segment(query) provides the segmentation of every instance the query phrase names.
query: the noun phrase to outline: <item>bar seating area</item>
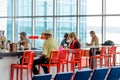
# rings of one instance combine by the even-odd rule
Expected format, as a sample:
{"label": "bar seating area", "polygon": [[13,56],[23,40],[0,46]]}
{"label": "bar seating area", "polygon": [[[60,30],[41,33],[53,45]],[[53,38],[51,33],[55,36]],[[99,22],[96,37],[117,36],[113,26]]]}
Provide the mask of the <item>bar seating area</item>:
{"label": "bar seating area", "polygon": [[0,0],[0,80],[120,80],[120,22],[120,0]]}
{"label": "bar seating area", "polygon": [[[11,71],[10,80],[19,80],[24,80],[22,74],[23,76],[23,70],[26,69],[27,71],[27,80],[30,80],[30,75],[33,80],[52,80],[50,79],[57,80],[80,80],[82,79],[87,80],[91,79],[89,80],[115,80],[113,79],[117,80],[120,76],[117,74],[114,76],[113,76],[114,74],[112,73],[117,73],[114,70],[115,69],[120,70],[120,69],[119,65],[116,64],[114,56],[120,52],[116,52],[116,46],[109,46],[109,49],[108,46],[98,46],[101,47],[100,54],[95,56],[91,56],[90,59],[90,64],[89,61],[89,57],[84,56],[86,50],[82,49],[68,49],[52,51],[50,52],[50,56],[49,63],[45,64],[42,64],[38,65],[39,74],[34,76],[33,76],[31,71],[30,71],[30,74],[28,70],[32,70],[33,61],[33,57],[35,53],[36,52],[30,51],[25,51],[23,55],[22,62],[21,64],[12,64],[11,67]],[[41,74],[40,66],[47,66],[48,68],[48,74]],[[56,66],[56,69],[55,69],[57,72],[55,76],[53,78],[53,74],[51,74],[51,67],[53,67]],[[16,79],[14,77],[14,69],[16,69]],[[93,66],[93,68],[90,67],[92,66],[88,66],[89,64]],[[18,75],[20,72],[20,76]],[[94,62],[94,67],[93,65]],[[90,70],[87,70],[88,69]],[[100,75],[101,74],[103,75]]]}

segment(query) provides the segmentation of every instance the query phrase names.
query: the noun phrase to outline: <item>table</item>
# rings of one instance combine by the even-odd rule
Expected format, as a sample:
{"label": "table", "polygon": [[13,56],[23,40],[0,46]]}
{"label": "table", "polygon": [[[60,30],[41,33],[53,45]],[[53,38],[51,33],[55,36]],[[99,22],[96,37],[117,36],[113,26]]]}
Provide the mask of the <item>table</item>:
{"label": "table", "polygon": [[[19,57],[23,55],[24,51],[20,51],[16,52],[0,52],[0,58],[1,56],[0,63],[0,80],[10,80],[10,68],[12,63],[17,63],[19,61]],[[32,50],[34,51],[36,56],[41,54],[42,50]],[[25,77],[27,76],[25,75],[24,75]]]}
{"label": "table", "polygon": [[[91,49],[92,52],[92,56],[95,56],[96,55],[96,48],[106,47],[109,50],[109,48],[111,48],[112,46],[105,46],[105,45],[103,46],[102,45],[99,45],[99,46],[85,46],[85,47],[82,47],[82,49]],[[96,65],[95,62],[96,62],[96,59],[92,59],[92,68],[95,68]],[[116,61],[115,60],[116,60],[116,56],[115,55],[113,55],[113,63],[115,67],[115,63]],[[114,45],[115,47],[120,47],[120,44]],[[108,51],[108,52],[110,52]],[[109,54],[109,53],[108,53]],[[108,61],[109,61],[109,60]]]}

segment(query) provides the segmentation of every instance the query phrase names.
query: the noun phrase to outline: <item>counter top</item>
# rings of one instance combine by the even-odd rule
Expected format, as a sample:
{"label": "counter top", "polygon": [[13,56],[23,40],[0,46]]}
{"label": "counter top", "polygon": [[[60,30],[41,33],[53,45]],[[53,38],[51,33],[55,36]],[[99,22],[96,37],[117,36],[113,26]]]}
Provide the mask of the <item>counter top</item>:
{"label": "counter top", "polygon": [[[7,57],[13,57],[18,56],[18,57],[23,55],[24,51],[18,51],[16,52],[0,52],[0,58]],[[42,50],[31,50],[35,52],[35,56],[40,55],[42,52]]]}

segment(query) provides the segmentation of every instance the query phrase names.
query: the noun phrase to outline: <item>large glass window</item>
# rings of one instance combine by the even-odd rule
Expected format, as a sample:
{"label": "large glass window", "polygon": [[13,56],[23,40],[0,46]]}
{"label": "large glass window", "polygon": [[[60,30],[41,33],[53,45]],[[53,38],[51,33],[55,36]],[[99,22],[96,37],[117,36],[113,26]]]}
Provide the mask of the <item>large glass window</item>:
{"label": "large glass window", "polygon": [[[102,37],[107,38],[104,40],[108,40],[110,39],[114,41],[115,41],[116,44],[119,44],[119,34],[119,29],[120,13],[119,0],[0,0],[0,29],[4,30],[5,32],[5,36],[6,36],[8,40],[12,40],[16,42],[19,40],[19,36],[18,33],[22,31],[25,31],[27,34],[27,36],[35,34],[36,35],[40,36],[42,32],[48,29],[53,33],[58,32],[55,34],[53,34],[58,41],[60,43],[65,33],[75,32],[78,36],[82,43],[84,44],[91,41],[91,36],[90,38],[89,32],[92,30],[96,32],[96,34],[99,38],[100,43],[102,43]],[[35,47],[37,47],[42,46],[44,41],[39,39],[40,40],[35,40]],[[111,39],[110,35],[111,36],[117,37]],[[104,33],[107,35],[105,35],[101,34]],[[104,14],[101,13],[103,12]],[[102,31],[103,28],[103,32]]]}
{"label": "large glass window", "polygon": [[[12,0],[0,0],[0,16],[11,16],[12,12],[12,5],[11,7]],[[8,5],[8,3],[9,3],[9,4]],[[8,9],[8,7],[9,7],[9,8]]]}
{"label": "large glass window", "polygon": [[[40,36],[42,35],[40,34],[46,30],[46,29],[51,31],[53,34],[53,18],[48,18],[44,17],[46,18],[36,18],[35,21],[35,35]],[[38,39],[40,40],[35,40],[35,46],[38,47],[44,46],[43,45],[44,40]]]}
{"label": "large glass window", "polygon": [[0,30],[3,30],[4,32],[4,36],[7,37],[8,40],[12,40],[12,19],[4,18],[0,18]]}
{"label": "large glass window", "polygon": [[6,34],[4,35],[8,38],[6,39],[12,41],[13,40],[13,36],[15,35],[12,35],[13,29],[12,31],[13,28],[12,19],[8,19],[4,21],[7,21],[6,28],[3,29],[7,29],[5,31]]}
{"label": "large glass window", "polygon": [[15,0],[15,16],[32,16],[32,0]]}
{"label": "large glass window", "polygon": [[120,19],[120,15],[119,17],[106,17],[106,40],[111,40],[115,42],[116,44],[120,44],[120,36],[119,38],[120,34],[120,21],[119,23]]}
{"label": "large glass window", "polygon": [[53,0],[36,0],[36,1],[35,5],[36,3],[35,9],[36,7],[36,13],[35,11],[36,15],[36,16],[40,16],[53,15]]}
{"label": "large glass window", "polygon": [[106,13],[109,14],[120,14],[120,3],[119,5],[120,1],[120,0],[106,0]]}
{"label": "large glass window", "polygon": [[91,31],[95,31],[95,32],[99,39],[99,42],[101,45],[102,41],[102,30],[101,32],[102,21],[101,23],[102,18],[100,17],[87,17],[87,19],[86,23],[87,29],[86,28],[87,32],[87,35],[86,33],[87,37],[87,42],[91,43],[89,42],[91,42],[91,37],[89,33]]}
{"label": "large glass window", "polygon": [[24,31],[25,32],[27,33],[27,36],[31,36],[32,35],[32,31],[31,18],[18,18],[16,19],[15,20],[15,35],[14,33],[15,37],[15,41],[16,43],[19,39],[19,33]]}
{"label": "large glass window", "polygon": [[81,5],[80,10],[81,8],[80,13],[83,15],[87,15],[85,14],[89,15],[102,14],[102,0],[80,0],[81,2],[80,1]]}
{"label": "large glass window", "polygon": [[76,8],[77,10],[76,5],[77,1],[76,3],[77,0],[57,0],[57,15],[76,15]]}
{"label": "large glass window", "polygon": [[76,18],[72,17],[74,18],[70,17],[68,18],[66,17],[61,17],[57,19],[57,38],[59,42],[61,42],[65,33],[75,32],[76,34]]}

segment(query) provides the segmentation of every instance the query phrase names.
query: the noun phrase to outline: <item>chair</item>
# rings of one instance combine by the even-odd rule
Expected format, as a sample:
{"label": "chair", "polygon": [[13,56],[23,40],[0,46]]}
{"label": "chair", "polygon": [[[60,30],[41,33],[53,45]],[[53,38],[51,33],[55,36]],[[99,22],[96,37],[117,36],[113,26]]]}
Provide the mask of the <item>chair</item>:
{"label": "chair", "polygon": [[108,68],[105,68],[101,69],[96,69],[93,73],[91,80],[105,80],[107,74],[109,69]]}
{"label": "chair", "polygon": [[48,67],[48,71],[50,74],[50,67],[52,66],[56,66],[57,68],[57,72],[61,71],[59,70],[58,69],[58,63],[59,51],[51,51],[50,54],[50,56],[48,64],[41,64],[38,66],[39,74],[40,72],[40,66],[47,66]]}
{"label": "chair", "polygon": [[86,71],[77,71],[73,80],[89,80],[90,76],[92,72],[92,70],[88,70]]}
{"label": "chair", "polygon": [[[58,68],[59,68],[59,70],[60,70],[60,65],[62,65],[62,73],[64,71],[64,64],[66,64],[66,68],[68,72],[68,60],[69,60],[69,54],[70,54],[70,50],[62,50],[62,51],[61,50],[59,54]],[[60,72],[60,71],[59,71]]]}
{"label": "chair", "polygon": [[73,73],[72,72],[68,72],[66,73],[60,73],[56,74],[55,78],[53,79],[56,80],[71,80]]}
{"label": "chair", "polygon": [[[106,47],[102,47],[100,53],[100,55],[92,56],[90,58],[90,67],[92,64],[92,59],[98,59],[100,60],[100,67],[104,66],[103,65],[103,59],[105,59],[106,49]],[[96,61],[96,68],[97,66],[97,60]]]}
{"label": "chair", "polygon": [[31,79],[34,80],[51,80],[52,76],[51,74],[44,74],[42,75],[36,75]]}
{"label": "chair", "polygon": [[77,65],[78,65],[78,68],[80,71],[81,67],[82,62],[81,64],[82,58],[81,49],[73,49],[72,52],[72,57],[70,61],[68,62],[71,63],[71,71],[74,71],[74,66]]}
{"label": "chair", "polygon": [[81,67],[88,67],[89,65],[89,57],[87,55],[87,50],[81,50],[82,57],[82,61],[81,64],[82,62]]}
{"label": "chair", "polygon": [[[113,46],[109,48],[108,46],[108,52],[105,56],[106,60],[106,65],[108,65],[108,67],[112,67],[114,63],[115,66],[115,60],[116,48],[117,47]],[[108,60],[107,61],[107,59],[108,59]]]}
{"label": "chair", "polygon": [[108,75],[107,79],[105,80],[120,80],[120,67],[114,67],[114,69],[113,67]]}
{"label": "chair", "polygon": [[17,71],[16,76],[16,80],[18,80],[18,71],[20,68],[21,73],[20,71],[20,80],[23,80],[23,70],[27,70],[27,80],[29,80],[28,73],[29,75],[29,71],[30,71],[31,77],[32,79],[32,69],[34,56],[34,52],[30,51],[25,51],[23,55],[22,62],[22,64],[12,64],[11,67],[11,71],[10,80],[13,80],[14,78],[14,70],[16,69],[17,70],[16,73]]}

